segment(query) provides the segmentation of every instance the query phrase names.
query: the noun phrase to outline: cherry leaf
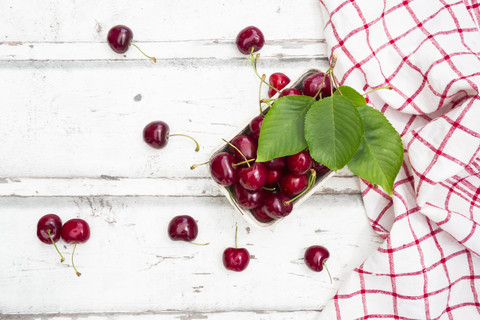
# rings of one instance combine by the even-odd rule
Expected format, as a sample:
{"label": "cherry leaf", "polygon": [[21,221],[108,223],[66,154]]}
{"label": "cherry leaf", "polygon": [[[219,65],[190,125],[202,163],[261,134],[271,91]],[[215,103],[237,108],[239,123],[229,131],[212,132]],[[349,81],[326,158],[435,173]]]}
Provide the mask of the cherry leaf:
{"label": "cherry leaf", "polygon": [[336,95],[340,95],[346,98],[352,102],[356,107],[367,105],[367,102],[365,98],[359,93],[354,89],[348,86],[340,86],[335,93]]}
{"label": "cherry leaf", "polygon": [[279,157],[295,154],[305,149],[307,145],[305,138],[304,127],[305,116],[310,107],[316,100],[311,97],[297,95],[299,96],[286,96],[278,99],[266,115],[262,124],[258,143],[257,156],[256,162],[264,162]]}
{"label": "cherry leaf", "polygon": [[364,130],[361,117],[355,105],[348,99],[340,95],[335,95],[319,100],[312,105],[305,118],[305,137],[307,141],[311,156],[317,161],[334,170],[340,169],[348,163],[356,152],[361,142]]}
{"label": "cherry leaf", "polygon": [[385,116],[379,111],[369,106],[362,106],[357,109],[362,117],[365,133],[362,142],[357,152],[348,164],[350,171],[372,183],[380,186],[391,195],[393,191],[393,184],[403,162],[404,151],[401,138]]}

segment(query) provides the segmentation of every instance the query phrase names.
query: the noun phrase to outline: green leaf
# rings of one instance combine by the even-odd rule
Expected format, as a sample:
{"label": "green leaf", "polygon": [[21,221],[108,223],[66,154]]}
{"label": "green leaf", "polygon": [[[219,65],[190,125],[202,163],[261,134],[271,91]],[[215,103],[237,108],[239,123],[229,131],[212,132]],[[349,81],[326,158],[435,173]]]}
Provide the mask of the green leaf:
{"label": "green leaf", "polygon": [[348,86],[340,86],[336,92],[335,93],[336,95],[340,95],[346,98],[352,102],[354,106],[358,107],[361,106],[367,105],[366,99],[359,93],[354,89]]}
{"label": "green leaf", "polygon": [[317,161],[334,170],[340,169],[348,163],[356,152],[360,144],[363,133],[363,126],[361,116],[352,102],[348,99],[339,95],[333,95],[333,96],[322,99],[314,103],[308,112],[305,119],[305,137],[307,141],[311,156]]}
{"label": "green leaf", "polygon": [[404,150],[400,136],[387,119],[381,112],[369,106],[363,106],[358,108],[364,123],[365,133],[358,151],[347,165],[350,171],[372,183],[380,186],[391,195],[393,190],[393,184],[403,162]]}
{"label": "green leaf", "polygon": [[305,115],[316,99],[306,96],[285,96],[277,100],[266,115],[262,124],[258,145],[256,161],[261,162],[269,161],[275,158],[294,154],[299,152],[306,148],[307,144],[305,139],[304,128]]}

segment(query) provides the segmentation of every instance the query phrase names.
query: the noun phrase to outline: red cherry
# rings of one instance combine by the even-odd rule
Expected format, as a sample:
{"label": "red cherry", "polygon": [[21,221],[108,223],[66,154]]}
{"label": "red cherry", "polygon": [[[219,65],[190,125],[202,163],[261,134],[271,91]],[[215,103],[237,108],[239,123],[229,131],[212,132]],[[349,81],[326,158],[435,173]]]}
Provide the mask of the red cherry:
{"label": "red cherry", "polygon": [[280,182],[280,186],[282,191],[287,195],[291,197],[301,193],[304,189],[305,190],[308,185],[308,179],[309,179],[307,174],[298,175],[293,173],[286,173],[282,178]]}
{"label": "red cherry", "polygon": [[69,219],[62,227],[62,238],[65,242],[70,243],[75,243],[74,248],[72,254],[72,260],[71,258],[72,265],[78,277],[82,275],[75,267],[73,258],[77,244],[86,242],[90,237],[90,229],[88,224],[85,220],[79,219]]}
{"label": "red cherry", "polygon": [[318,177],[323,175],[329,171],[330,171],[330,169],[324,165],[319,162],[316,161],[312,159],[312,167],[316,172]]}
{"label": "red cherry", "polygon": [[303,94],[309,96],[314,97],[318,94],[323,98],[330,96],[332,88],[330,78],[329,76],[322,72],[318,72],[311,75],[306,78],[303,83]]}
{"label": "red cherry", "polygon": [[278,170],[283,169],[286,165],[286,157],[278,157],[280,158],[275,158],[269,161],[263,162],[267,169],[274,170]]}
{"label": "red cherry", "polygon": [[[235,137],[230,141],[231,145],[229,145],[230,150],[234,155],[236,161],[241,162],[245,161],[245,157],[247,160],[256,158],[257,149],[258,145],[254,138],[249,135],[243,134]],[[234,145],[237,149],[231,146]]]}
{"label": "red cherry", "polygon": [[234,191],[238,204],[242,207],[246,209],[253,209],[257,207],[262,204],[265,192],[262,188],[254,191],[246,189],[240,184],[235,184]]}
{"label": "red cherry", "polygon": [[252,119],[249,125],[250,131],[250,135],[256,140],[258,140],[262,124],[264,119],[264,115],[260,115]]}
{"label": "red cherry", "polygon": [[37,224],[37,235],[38,239],[44,243],[49,244],[53,244],[55,248],[61,257],[61,263],[65,260],[64,258],[58,249],[55,243],[60,239],[62,230],[62,223],[61,219],[58,215],[54,214],[49,214],[42,216],[39,220]]}
{"label": "red cherry", "polygon": [[271,186],[279,182],[283,176],[284,172],[280,169],[281,170],[268,170],[267,173],[267,179],[265,185],[267,186]]}
{"label": "red cherry", "polygon": [[280,92],[279,98],[281,97],[295,95],[302,95],[301,91],[295,88],[287,88]]}
{"label": "red cherry", "polygon": [[328,274],[332,283],[332,279],[329,271],[326,266],[326,262],[330,256],[329,251],[325,247],[318,245],[314,245],[307,248],[304,255],[304,260],[307,266],[312,270],[318,272],[322,271],[324,266],[326,269]]}
{"label": "red cherry", "polygon": [[87,241],[90,237],[90,229],[88,224],[85,220],[79,219],[70,219],[63,225],[62,229],[62,233],[61,235],[63,240],[68,243],[83,243]]}
{"label": "red cherry", "polygon": [[240,272],[246,269],[249,263],[250,259],[250,255],[247,249],[243,248],[237,248],[237,236],[238,226],[235,232],[235,248],[230,247],[225,249],[223,253],[223,263],[226,269],[233,271]]}
{"label": "red cherry", "polygon": [[290,172],[300,175],[308,172],[312,166],[312,159],[308,151],[304,150],[296,154],[287,157],[286,162],[288,168]]}
{"label": "red cherry", "polygon": [[241,168],[238,173],[239,183],[245,188],[249,190],[257,190],[263,187],[267,180],[267,176],[268,172],[264,165],[256,162],[251,167]]}
{"label": "red cherry", "polygon": [[[273,86],[275,88],[280,91],[286,87],[290,82],[290,79],[285,74],[281,73],[274,73],[270,75],[269,80],[269,84]],[[268,94],[269,98],[273,97],[277,92],[277,91],[271,88],[268,89]]]}
{"label": "red cherry", "polygon": [[199,152],[199,146],[196,140],[190,136],[183,134],[170,134],[170,129],[167,123],[163,121],[153,121],[146,126],[143,131],[143,138],[146,143],[153,148],[160,149],[166,146],[170,137],[175,136],[183,136],[189,138],[195,142],[196,146],[195,151]]}
{"label": "red cherry", "polygon": [[277,192],[275,193],[267,194],[263,204],[264,208],[263,209],[267,215],[273,219],[280,219],[285,217],[289,215],[293,208],[293,202],[288,202],[290,199],[285,193],[281,192]]}
{"label": "red cherry", "polygon": [[107,41],[113,51],[117,53],[125,53],[128,49],[130,44],[135,47],[146,57],[156,62],[156,58],[149,56],[142,51],[139,47],[132,42],[133,34],[132,30],[126,26],[122,25],[116,25],[109,30],[107,37]]}
{"label": "red cherry", "polygon": [[125,53],[128,49],[133,37],[133,33],[131,29],[126,26],[122,25],[116,25],[109,30],[107,37],[107,41],[110,46],[112,50],[118,53]]}
{"label": "red cherry", "polygon": [[263,47],[265,41],[264,36],[260,29],[254,26],[250,26],[241,30],[238,34],[236,40],[236,44],[239,51],[244,54],[250,54],[259,50]]}
{"label": "red cherry", "polygon": [[234,167],[235,159],[232,154],[225,152],[221,152],[216,155],[210,160],[209,164],[211,177],[217,183],[223,186],[230,186],[238,182],[238,169],[235,165]]}
{"label": "red cherry", "polygon": [[180,215],[171,219],[171,220],[168,226],[168,234],[171,240],[178,241],[183,241],[190,242],[196,239],[198,232],[198,227],[196,222],[191,216],[187,215]]}
{"label": "red cherry", "polygon": [[259,222],[266,223],[273,221],[274,219],[267,215],[266,210],[265,212],[266,207],[262,205],[260,205],[252,210],[251,212],[255,219],[257,219]]}

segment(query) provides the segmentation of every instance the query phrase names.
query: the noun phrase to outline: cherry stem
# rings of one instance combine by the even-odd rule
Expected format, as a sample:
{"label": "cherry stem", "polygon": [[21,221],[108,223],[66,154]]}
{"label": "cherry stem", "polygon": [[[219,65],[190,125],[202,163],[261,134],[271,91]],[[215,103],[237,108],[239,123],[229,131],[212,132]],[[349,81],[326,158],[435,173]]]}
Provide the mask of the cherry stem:
{"label": "cherry stem", "polygon": [[190,242],[190,244],[197,245],[201,245],[199,246],[204,245],[208,245],[211,243],[202,243]]}
{"label": "cherry stem", "polygon": [[240,209],[235,200],[231,192],[230,188],[227,188],[229,195],[229,197],[232,202],[239,212],[243,215],[244,215],[243,211]]}
{"label": "cherry stem", "polygon": [[262,103],[266,103],[270,108],[272,108],[272,104],[270,104],[270,101],[276,100],[274,99],[262,99],[261,101]]}
{"label": "cherry stem", "polygon": [[166,137],[179,136],[181,136],[189,138],[194,141],[196,146],[195,151],[198,152],[199,150],[199,145],[197,141],[192,137],[188,135],[184,134],[168,134],[170,135],[166,135]]}
{"label": "cherry stem", "polygon": [[246,163],[247,163],[248,167],[250,167],[249,161],[243,153],[235,146],[231,143],[225,140],[225,139],[221,139],[235,149],[236,151],[240,153],[243,158],[244,158]]}
{"label": "cherry stem", "polygon": [[[256,63],[260,56],[260,54],[257,54],[253,60],[252,58],[252,66],[255,73],[260,80],[268,86],[273,89],[278,93],[280,93],[280,90],[279,90],[267,82],[266,83],[265,78],[262,78],[259,74],[256,67]],[[253,52],[251,53],[253,54]],[[253,57],[253,55],[251,56]]]}
{"label": "cherry stem", "polygon": [[192,170],[193,170],[198,167],[201,166],[208,164],[210,161],[209,161],[202,163],[198,164],[194,164],[189,168]]}
{"label": "cherry stem", "polygon": [[238,229],[238,225],[236,225],[235,234],[235,248],[237,248],[237,237]]}
{"label": "cherry stem", "polygon": [[370,91],[363,94],[365,96],[374,92],[378,90],[384,89],[391,90],[394,88],[392,87],[388,84],[388,85],[381,87],[380,87],[373,89]]}
{"label": "cherry stem", "polygon": [[275,189],[273,186],[272,188],[266,187],[264,185],[263,189],[269,191],[274,191]]}
{"label": "cherry stem", "polygon": [[263,81],[260,81],[259,90],[259,103],[260,115],[262,115],[263,114],[262,105],[261,91],[263,82],[265,81],[266,76],[267,75],[263,74],[261,80]]}
{"label": "cherry stem", "polygon": [[77,244],[77,242],[75,242],[74,248],[72,254],[71,263],[72,261],[72,266],[74,269],[78,277],[82,276],[81,275],[80,271],[79,273],[74,264],[74,255]]}
{"label": "cherry stem", "polygon": [[152,60],[156,63],[156,58],[152,56],[150,56],[144,53],[135,43],[131,42],[130,41],[130,45],[132,45],[138,49],[144,56]]}
{"label": "cherry stem", "polygon": [[249,159],[245,161],[239,162],[232,165],[234,167],[247,163],[257,160],[253,158],[254,159]]}
{"label": "cherry stem", "polygon": [[310,169],[311,173],[311,174],[308,181],[307,187],[299,194],[293,198],[285,202],[285,204],[288,204],[294,201],[309,191],[314,184],[316,179],[316,172],[314,169]]}
{"label": "cherry stem", "polygon": [[61,253],[60,252],[51,234],[51,230],[49,229],[46,230],[46,231],[50,238],[50,239],[56,250],[61,257],[61,262],[64,262],[65,260],[65,259]]}
{"label": "cherry stem", "polygon": [[333,281],[330,273],[325,261],[322,262],[322,263],[326,270],[328,274],[330,279],[330,283],[333,283]]}
{"label": "cherry stem", "polygon": [[252,45],[251,50],[249,54],[245,63],[246,66],[251,58],[252,60],[253,58],[253,53],[255,49]]}

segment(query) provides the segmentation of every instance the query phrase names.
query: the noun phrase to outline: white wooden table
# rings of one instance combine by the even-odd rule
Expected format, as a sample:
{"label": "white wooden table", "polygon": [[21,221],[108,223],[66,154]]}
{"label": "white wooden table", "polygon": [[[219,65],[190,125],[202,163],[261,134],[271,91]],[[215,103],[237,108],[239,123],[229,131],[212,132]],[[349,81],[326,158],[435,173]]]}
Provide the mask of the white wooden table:
{"label": "white wooden table", "polygon": [[[235,1],[220,0],[190,1],[182,0],[100,1],[23,1],[5,0],[0,2],[1,138],[0,155],[0,319],[210,319],[316,319],[347,275],[380,245],[381,240],[371,229],[366,219],[357,178],[344,169],[272,230],[262,230],[248,224],[231,206],[210,178],[206,167],[190,170],[190,165],[206,161],[222,139],[235,133],[258,112],[258,80],[234,45],[236,34],[247,25],[256,25],[264,32],[266,40],[258,65],[259,73],[285,72],[293,80],[309,68],[327,69],[326,46],[322,36],[320,5],[317,0]],[[72,246],[61,242],[60,248],[67,260],[62,264],[52,246],[45,245],[36,239],[36,223],[45,213],[57,213],[64,221],[76,217],[87,219],[93,234],[88,242],[77,247],[75,264],[83,274],[78,279],[70,265]],[[156,150],[144,144],[141,134],[144,126],[152,120],[165,120],[173,132],[190,134],[200,142],[201,150],[195,154],[191,140],[172,137],[166,149]],[[210,246],[198,246],[169,240],[166,230],[169,219],[178,214],[189,214],[199,222],[199,242],[210,242]],[[114,53],[106,43],[107,31],[116,24],[124,24],[133,29],[135,42],[159,60],[153,64],[132,47],[124,56]],[[242,273],[228,272],[221,263],[222,249],[233,245],[235,225],[239,227],[239,245],[248,248],[253,257],[249,267]],[[335,282],[330,283],[327,273],[313,273],[303,264],[304,248],[314,244],[324,245],[332,252],[328,264]]]}

